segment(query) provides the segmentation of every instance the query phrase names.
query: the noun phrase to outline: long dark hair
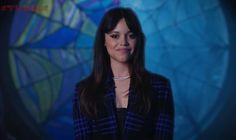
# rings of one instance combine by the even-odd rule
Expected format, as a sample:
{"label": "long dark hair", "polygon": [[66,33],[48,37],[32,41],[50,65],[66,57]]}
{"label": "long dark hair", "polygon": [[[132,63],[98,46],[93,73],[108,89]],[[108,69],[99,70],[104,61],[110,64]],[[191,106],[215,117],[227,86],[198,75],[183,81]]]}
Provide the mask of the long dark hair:
{"label": "long dark hair", "polygon": [[123,18],[124,18],[128,27],[136,36],[137,42],[132,56],[129,61],[130,69],[132,76],[135,92],[137,94],[139,94],[140,100],[139,104],[137,107],[145,112],[148,112],[150,108],[150,99],[147,93],[149,88],[147,87],[149,86],[145,79],[146,79],[144,64],[144,51],[145,37],[142,30],[140,23],[136,15],[131,9],[127,8],[118,7],[108,10],[103,17],[97,30],[96,35],[94,46],[94,60],[92,72],[90,76],[84,80],[79,83],[77,91],[79,95],[80,101],[80,111],[87,116],[92,117],[97,116],[99,110],[102,106],[102,98],[105,92],[103,82],[107,78],[107,74],[111,71],[110,62],[110,58],[105,46],[104,47],[105,37],[105,33],[107,33],[114,29],[118,22]]}

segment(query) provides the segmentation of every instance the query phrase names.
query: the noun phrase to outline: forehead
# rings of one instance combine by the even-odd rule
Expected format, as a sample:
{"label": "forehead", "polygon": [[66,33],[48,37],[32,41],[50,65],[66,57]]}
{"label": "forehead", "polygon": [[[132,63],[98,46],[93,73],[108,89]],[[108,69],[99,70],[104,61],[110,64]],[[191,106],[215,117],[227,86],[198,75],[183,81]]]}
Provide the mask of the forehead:
{"label": "forehead", "polygon": [[125,19],[123,18],[120,20],[119,21],[115,27],[111,32],[116,32],[125,33],[130,32],[130,30],[127,24],[126,23]]}

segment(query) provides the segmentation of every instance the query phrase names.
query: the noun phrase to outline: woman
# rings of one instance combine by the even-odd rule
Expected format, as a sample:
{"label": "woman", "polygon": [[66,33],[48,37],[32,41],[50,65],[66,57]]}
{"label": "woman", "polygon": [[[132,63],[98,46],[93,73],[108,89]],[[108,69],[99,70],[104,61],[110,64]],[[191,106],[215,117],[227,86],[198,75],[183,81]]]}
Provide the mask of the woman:
{"label": "woman", "polygon": [[145,39],[138,18],[132,10],[128,8],[115,8],[108,11],[104,16],[97,30],[94,48],[94,63],[91,75],[77,84],[73,107],[74,117],[75,135],[76,139],[83,140],[137,140],[151,140],[172,139],[173,135],[174,117],[174,112],[171,89],[169,81],[165,78],[159,75],[153,74],[144,69],[144,47]]}

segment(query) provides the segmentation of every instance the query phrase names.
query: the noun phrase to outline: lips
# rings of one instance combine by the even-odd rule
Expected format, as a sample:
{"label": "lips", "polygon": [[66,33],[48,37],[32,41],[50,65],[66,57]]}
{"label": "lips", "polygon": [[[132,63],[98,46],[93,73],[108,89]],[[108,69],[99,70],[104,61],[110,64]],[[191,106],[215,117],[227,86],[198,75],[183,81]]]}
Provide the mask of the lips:
{"label": "lips", "polygon": [[117,51],[124,52],[130,52],[132,50],[129,48],[119,48],[121,49],[117,49]]}

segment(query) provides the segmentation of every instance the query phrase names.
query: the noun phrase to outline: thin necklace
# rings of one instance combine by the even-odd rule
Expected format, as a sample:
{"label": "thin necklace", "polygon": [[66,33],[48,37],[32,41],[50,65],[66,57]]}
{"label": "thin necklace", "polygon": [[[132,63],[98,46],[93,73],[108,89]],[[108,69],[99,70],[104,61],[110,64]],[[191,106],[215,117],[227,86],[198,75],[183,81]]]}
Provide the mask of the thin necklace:
{"label": "thin necklace", "polygon": [[114,80],[125,80],[130,78],[130,76],[122,76],[118,77],[113,77]]}

